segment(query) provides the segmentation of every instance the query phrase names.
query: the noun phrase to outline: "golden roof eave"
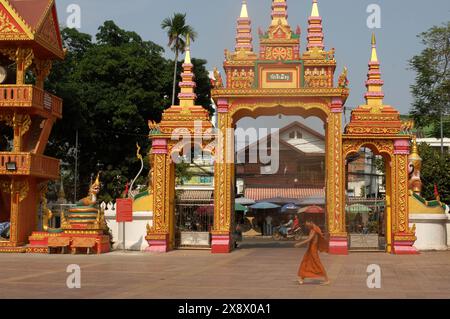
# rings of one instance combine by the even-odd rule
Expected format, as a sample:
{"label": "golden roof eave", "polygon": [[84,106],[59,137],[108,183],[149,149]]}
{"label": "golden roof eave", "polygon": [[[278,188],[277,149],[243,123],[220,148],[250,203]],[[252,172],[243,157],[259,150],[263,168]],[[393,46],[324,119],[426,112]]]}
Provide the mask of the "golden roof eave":
{"label": "golden roof eave", "polygon": [[279,97],[281,96],[288,97],[347,97],[349,94],[349,89],[337,88],[309,88],[269,89],[248,89],[244,90],[240,89],[216,89],[211,91],[211,94],[214,99],[221,98],[246,97]]}
{"label": "golden roof eave", "polygon": [[[383,135],[377,134],[369,134],[371,133],[364,135],[364,139],[373,140],[397,140],[412,139],[414,135],[390,134]],[[353,134],[343,133],[342,136],[343,140],[361,140],[362,135],[358,134]]]}
{"label": "golden roof eave", "polygon": [[[42,37],[41,32],[45,21],[52,12],[56,2],[53,0],[49,1],[47,6],[36,27],[34,30],[7,0],[0,0],[0,2],[18,25],[23,29],[23,33],[28,37],[19,36],[15,38],[8,37],[4,38],[0,35],[0,41],[5,41],[3,47],[14,47],[18,44],[22,44],[31,48],[35,51],[35,54],[43,49],[45,56],[53,56],[59,59],[63,60],[65,56],[64,50],[62,48],[56,47],[49,43]],[[62,37],[59,33],[57,36]],[[54,23],[58,23],[56,20]]]}

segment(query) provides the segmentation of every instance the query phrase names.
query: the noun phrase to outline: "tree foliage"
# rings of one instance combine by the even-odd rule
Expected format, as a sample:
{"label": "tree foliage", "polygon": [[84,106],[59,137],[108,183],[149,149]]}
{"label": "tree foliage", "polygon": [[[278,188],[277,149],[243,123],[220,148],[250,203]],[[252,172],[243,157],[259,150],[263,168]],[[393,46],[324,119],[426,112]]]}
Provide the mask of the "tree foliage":
{"label": "tree foliage", "polygon": [[173,77],[172,98],[172,104],[176,103],[175,102],[176,96],[175,92],[176,90],[176,80],[177,72],[179,69],[178,65],[178,61],[179,53],[185,50],[189,40],[195,41],[197,34],[195,30],[190,26],[186,22],[186,14],[174,13],[173,17],[169,17],[164,19],[161,24],[161,28],[166,31],[168,39],[168,45],[175,54],[174,65]]}
{"label": "tree foliage", "polygon": [[[118,197],[125,187],[126,181],[130,181],[139,170],[140,165],[136,157],[136,141],[142,148],[142,154],[147,154],[150,148],[150,142],[148,138],[148,120],[160,121],[162,113],[170,104],[168,97],[171,93],[172,61],[163,58],[164,48],[150,41],[144,41],[137,33],[124,30],[111,21],[106,21],[99,29],[95,43],[90,35],[81,33],[74,29],[62,29],[62,36],[67,51],[66,60],[55,63],[51,74],[46,83],[46,89],[64,99],[63,119],[55,123],[47,150],[47,154],[62,159],[67,197],[73,200],[75,135],[78,129],[79,141],[79,182],[78,197],[85,196],[93,173],[102,168],[102,181],[104,185],[101,199],[109,200]],[[205,78],[205,60],[195,60],[195,73],[198,77],[199,100],[206,108],[210,108],[210,102],[206,103],[209,92],[209,80]],[[148,174],[148,159],[146,165],[143,176]],[[137,183],[146,183],[146,177],[142,177]]]}
{"label": "tree foliage", "polygon": [[434,185],[436,184],[441,197],[441,202],[450,203],[450,154],[446,153],[442,162],[441,158],[441,154],[439,150],[430,146],[425,143],[419,144],[419,153],[423,161],[422,163],[421,178],[423,183],[422,196],[427,199],[435,199],[434,190]]}
{"label": "tree foliage", "polygon": [[444,135],[450,136],[450,122],[448,117],[450,109],[450,22],[440,26],[435,26],[418,36],[426,48],[420,54],[413,57],[410,61],[410,66],[416,73],[415,83],[411,87],[414,98],[413,107],[411,113],[418,127],[424,128],[432,125],[433,128],[432,133],[433,137],[440,137],[440,118],[441,112],[444,116],[445,123],[444,127],[445,131]]}

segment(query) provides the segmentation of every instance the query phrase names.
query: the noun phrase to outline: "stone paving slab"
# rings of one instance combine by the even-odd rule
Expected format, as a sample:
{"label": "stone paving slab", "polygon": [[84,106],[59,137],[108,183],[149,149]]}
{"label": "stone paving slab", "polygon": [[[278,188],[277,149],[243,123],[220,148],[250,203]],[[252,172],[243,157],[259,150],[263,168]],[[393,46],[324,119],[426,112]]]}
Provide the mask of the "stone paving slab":
{"label": "stone paving slab", "polygon": [[[163,254],[118,251],[102,255],[56,255],[0,254],[0,298],[125,298],[240,299],[261,299],[340,298],[450,298],[450,252],[425,252],[417,256],[396,256],[383,253],[352,253],[347,256],[334,256],[322,253],[321,257],[332,282],[330,286],[320,286],[316,280],[301,286],[295,282],[298,268],[305,249],[266,247],[251,247],[235,250],[232,254],[213,255],[208,251],[178,250]],[[366,284],[367,276],[366,269],[371,263],[381,266],[382,280],[380,289],[369,289]],[[68,289],[65,282],[70,274],[65,271],[70,264],[78,264],[81,268],[81,289]]]}

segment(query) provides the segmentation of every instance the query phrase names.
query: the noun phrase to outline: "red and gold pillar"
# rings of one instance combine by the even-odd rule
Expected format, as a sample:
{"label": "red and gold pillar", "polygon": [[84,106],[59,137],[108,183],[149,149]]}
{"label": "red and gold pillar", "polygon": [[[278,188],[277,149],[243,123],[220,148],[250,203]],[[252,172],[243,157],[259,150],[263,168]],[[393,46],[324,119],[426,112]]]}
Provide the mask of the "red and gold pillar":
{"label": "red and gold pillar", "polygon": [[212,242],[211,249],[212,253],[229,253],[232,248],[232,220],[234,217],[234,168],[234,133],[232,129],[232,121],[228,111],[229,107],[227,99],[219,99],[218,104],[218,129],[214,173],[214,182],[215,186],[214,201],[214,226],[212,232]]}
{"label": "red and gold pillar", "polygon": [[409,228],[408,188],[408,156],[410,152],[409,149],[409,139],[394,140],[394,149],[393,164],[391,172],[392,186],[393,184],[391,201],[396,203],[392,210],[392,218],[393,248],[392,252],[395,254],[418,254],[417,250],[413,245],[416,240],[415,231]]}
{"label": "red and gold pillar", "polygon": [[153,216],[153,225],[148,228],[146,239],[149,245],[145,250],[149,252],[166,252],[173,248],[173,237],[171,224],[173,217],[170,216],[172,211],[171,206],[173,200],[170,196],[174,194],[171,188],[173,173],[173,164],[169,153],[168,144],[168,139],[156,137],[152,141],[152,150],[153,164],[152,168],[153,172],[152,185],[151,187],[154,199]]}
{"label": "red and gold pillar", "polygon": [[329,253],[332,254],[344,255],[348,254],[348,240],[345,228],[345,177],[344,179],[345,170],[343,158],[342,141],[342,126],[343,104],[341,98],[333,98],[331,105],[331,112],[328,118],[327,143],[327,171],[327,182],[326,197],[328,224],[328,228],[330,239]]}

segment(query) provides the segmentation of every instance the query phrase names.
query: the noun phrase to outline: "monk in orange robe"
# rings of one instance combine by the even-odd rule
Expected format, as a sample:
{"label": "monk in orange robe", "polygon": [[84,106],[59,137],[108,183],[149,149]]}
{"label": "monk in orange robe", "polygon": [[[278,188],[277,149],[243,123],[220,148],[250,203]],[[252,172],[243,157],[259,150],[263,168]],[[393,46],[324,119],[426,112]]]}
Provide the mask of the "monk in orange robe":
{"label": "monk in orange robe", "polygon": [[328,285],[330,282],[325,269],[320,260],[319,255],[319,251],[324,252],[328,252],[328,242],[325,238],[320,228],[311,221],[307,221],[306,226],[310,231],[308,239],[305,240],[296,244],[295,247],[300,247],[305,244],[309,243],[307,251],[304,256],[298,271],[298,283],[303,284],[305,278],[324,278],[322,285]]}

